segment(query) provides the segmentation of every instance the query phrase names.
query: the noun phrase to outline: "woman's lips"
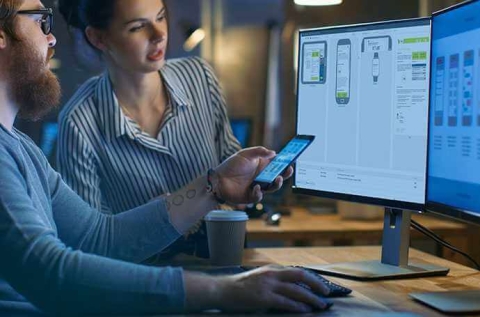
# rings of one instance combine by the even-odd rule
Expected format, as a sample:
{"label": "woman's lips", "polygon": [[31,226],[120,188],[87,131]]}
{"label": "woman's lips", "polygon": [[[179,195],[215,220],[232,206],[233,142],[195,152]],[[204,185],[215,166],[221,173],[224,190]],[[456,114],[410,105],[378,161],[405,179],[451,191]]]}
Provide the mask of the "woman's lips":
{"label": "woman's lips", "polygon": [[164,53],[162,49],[160,49],[148,55],[147,58],[152,61],[158,61],[162,59],[164,55]]}

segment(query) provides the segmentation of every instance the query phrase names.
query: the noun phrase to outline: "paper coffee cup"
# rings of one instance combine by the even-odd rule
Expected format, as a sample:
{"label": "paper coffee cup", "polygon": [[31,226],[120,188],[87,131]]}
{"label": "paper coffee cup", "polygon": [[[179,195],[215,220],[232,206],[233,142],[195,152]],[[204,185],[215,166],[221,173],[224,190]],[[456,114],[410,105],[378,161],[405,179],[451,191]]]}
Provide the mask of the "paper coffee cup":
{"label": "paper coffee cup", "polygon": [[241,265],[244,246],[247,216],[246,212],[238,211],[214,210],[209,213],[205,218],[207,229],[208,243],[210,255],[210,260],[212,265],[223,266],[230,266]]}

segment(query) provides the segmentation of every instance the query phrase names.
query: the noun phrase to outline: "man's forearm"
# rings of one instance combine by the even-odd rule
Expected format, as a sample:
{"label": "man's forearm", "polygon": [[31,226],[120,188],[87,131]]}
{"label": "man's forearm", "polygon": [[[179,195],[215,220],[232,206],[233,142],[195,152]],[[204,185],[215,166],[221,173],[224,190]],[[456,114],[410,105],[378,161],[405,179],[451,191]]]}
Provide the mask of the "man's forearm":
{"label": "man's forearm", "polygon": [[218,203],[212,194],[207,192],[206,184],[208,179],[204,176],[197,179],[183,188],[172,194],[166,197],[166,207],[172,224],[180,233],[184,233],[192,227],[210,211],[215,209],[218,207]]}

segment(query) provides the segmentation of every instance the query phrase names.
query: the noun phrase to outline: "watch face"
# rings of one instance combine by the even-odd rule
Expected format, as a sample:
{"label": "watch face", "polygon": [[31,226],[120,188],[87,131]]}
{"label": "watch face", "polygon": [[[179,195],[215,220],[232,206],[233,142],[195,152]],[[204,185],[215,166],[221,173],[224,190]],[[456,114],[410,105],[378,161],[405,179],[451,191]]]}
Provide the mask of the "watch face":
{"label": "watch face", "polygon": [[378,77],[380,72],[380,61],[377,55],[374,56],[372,63],[372,74],[374,77]]}

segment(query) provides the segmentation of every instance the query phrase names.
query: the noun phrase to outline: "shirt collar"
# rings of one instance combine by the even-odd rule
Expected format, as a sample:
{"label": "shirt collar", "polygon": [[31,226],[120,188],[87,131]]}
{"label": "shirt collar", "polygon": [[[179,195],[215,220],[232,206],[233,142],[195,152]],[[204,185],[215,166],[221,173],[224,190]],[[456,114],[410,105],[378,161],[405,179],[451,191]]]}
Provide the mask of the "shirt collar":
{"label": "shirt collar", "polygon": [[106,137],[110,140],[125,134],[127,130],[126,128],[127,120],[120,107],[107,72],[105,72],[99,79],[95,93],[96,103],[98,104],[100,113],[99,114],[103,129]]}
{"label": "shirt collar", "polygon": [[[105,72],[99,79],[95,93],[96,102],[99,106],[100,114],[100,118],[105,136],[110,140],[126,134],[133,138],[134,136],[133,129],[130,125],[128,120],[120,107],[107,72]],[[171,106],[186,107],[192,106],[191,100],[182,88],[182,86],[173,70],[166,64],[160,71],[169,95],[171,99]]]}
{"label": "shirt collar", "polygon": [[165,86],[166,86],[170,96],[172,102],[172,106],[176,105],[177,106],[192,106],[192,102],[185,91],[184,92],[183,86],[180,81],[177,74],[176,75],[175,70],[170,67],[167,61],[163,68],[161,68],[160,72],[164,81]]}

